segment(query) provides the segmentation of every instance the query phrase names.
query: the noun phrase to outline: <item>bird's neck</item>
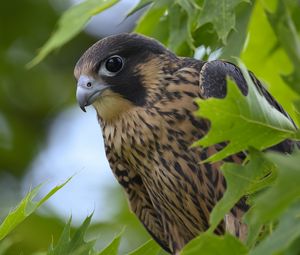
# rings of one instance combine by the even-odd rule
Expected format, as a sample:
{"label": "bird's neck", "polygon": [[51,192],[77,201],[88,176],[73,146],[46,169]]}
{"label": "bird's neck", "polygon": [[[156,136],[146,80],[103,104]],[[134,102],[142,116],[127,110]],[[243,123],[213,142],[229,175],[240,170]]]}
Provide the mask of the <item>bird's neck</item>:
{"label": "bird's neck", "polygon": [[117,118],[112,121],[103,120],[100,116],[99,121],[102,128],[104,139],[107,144],[111,146],[117,151],[118,151],[127,147],[130,149],[130,147],[143,146],[149,143],[149,140],[154,140],[153,133],[154,132],[153,128],[155,128],[157,133],[161,132],[161,128],[163,119],[156,116],[151,118],[151,114],[153,114],[142,108],[132,108],[126,111],[121,115]]}
{"label": "bird's neck", "polygon": [[103,93],[100,100],[96,100],[93,104],[94,107],[100,120],[105,123],[113,125],[113,123],[118,121],[124,114],[134,108],[134,106],[131,102],[126,99],[122,98],[121,96],[116,93],[115,93],[110,90],[107,90],[103,92]]}

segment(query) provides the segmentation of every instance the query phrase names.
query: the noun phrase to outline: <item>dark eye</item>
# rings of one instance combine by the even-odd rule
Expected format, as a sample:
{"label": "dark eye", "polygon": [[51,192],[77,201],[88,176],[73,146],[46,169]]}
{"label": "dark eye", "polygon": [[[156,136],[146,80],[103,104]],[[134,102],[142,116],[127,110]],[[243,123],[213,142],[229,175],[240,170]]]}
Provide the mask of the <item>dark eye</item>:
{"label": "dark eye", "polygon": [[116,55],[111,57],[106,60],[105,65],[106,70],[112,73],[116,73],[120,71],[123,67],[124,61],[123,63],[123,59],[119,56]]}

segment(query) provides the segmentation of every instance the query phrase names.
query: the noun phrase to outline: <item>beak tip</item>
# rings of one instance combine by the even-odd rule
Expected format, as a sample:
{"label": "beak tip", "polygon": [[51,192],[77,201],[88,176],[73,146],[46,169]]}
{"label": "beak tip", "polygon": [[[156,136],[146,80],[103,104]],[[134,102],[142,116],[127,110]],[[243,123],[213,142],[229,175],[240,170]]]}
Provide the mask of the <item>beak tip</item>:
{"label": "beak tip", "polygon": [[80,106],[81,110],[84,112],[86,112],[86,110],[84,106]]}

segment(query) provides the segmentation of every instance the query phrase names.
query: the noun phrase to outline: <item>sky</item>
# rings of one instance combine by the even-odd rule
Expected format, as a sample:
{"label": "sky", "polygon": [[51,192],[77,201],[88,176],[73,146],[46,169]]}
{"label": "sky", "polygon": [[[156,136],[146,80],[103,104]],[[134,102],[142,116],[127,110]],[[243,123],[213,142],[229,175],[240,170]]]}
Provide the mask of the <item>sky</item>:
{"label": "sky", "polygon": [[65,110],[59,115],[52,124],[49,131],[46,146],[37,156],[30,167],[31,169],[25,177],[23,185],[24,194],[27,192],[29,187],[34,187],[40,184],[41,181],[45,182],[41,190],[41,195],[45,195],[51,188],[62,183],[70,177],[73,176],[72,180],[51,199],[46,204],[50,210],[65,219],[72,215],[73,223],[77,224],[83,221],[85,217],[94,211],[93,221],[106,220],[114,209],[106,206],[108,196],[107,192],[113,187],[118,185],[111,171],[105,155],[101,131],[96,116],[95,110],[91,107],[87,109],[87,113],[85,113],[77,106]]}

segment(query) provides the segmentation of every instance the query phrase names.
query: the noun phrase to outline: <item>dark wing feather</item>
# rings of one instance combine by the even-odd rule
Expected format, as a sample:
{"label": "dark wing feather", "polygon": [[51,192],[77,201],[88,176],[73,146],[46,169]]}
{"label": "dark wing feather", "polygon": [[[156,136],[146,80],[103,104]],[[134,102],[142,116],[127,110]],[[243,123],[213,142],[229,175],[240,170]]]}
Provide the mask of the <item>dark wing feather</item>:
{"label": "dark wing feather", "polygon": [[131,169],[127,167],[123,160],[114,154],[108,154],[110,159],[110,166],[118,180],[125,190],[129,201],[131,210],[135,213],[146,229],[156,242],[159,243],[162,248],[169,252],[170,252],[168,240],[166,240],[165,234],[162,224],[160,216],[154,208],[151,199],[147,190],[144,185],[142,178]]}
{"label": "dark wing feather", "polygon": [[[226,77],[233,79],[238,86],[242,93],[242,94],[246,96],[248,92],[248,87],[245,79],[240,69],[235,65],[231,63],[219,60],[215,60],[204,64],[200,72],[200,93],[203,98],[215,97],[216,98],[225,98],[227,89],[226,82]],[[283,108],[265,88],[259,80],[255,76],[252,72],[249,72],[251,78],[257,89],[260,94],[264,96],[269,103],[271,105],[289,119],[293,124],[296,127],[295,123],[288,114]],[[294,148],[296,143],[289,140],[286,140],[281,143],[272,147],[271,149],[283,152],[287,152],[290,153]]]}

